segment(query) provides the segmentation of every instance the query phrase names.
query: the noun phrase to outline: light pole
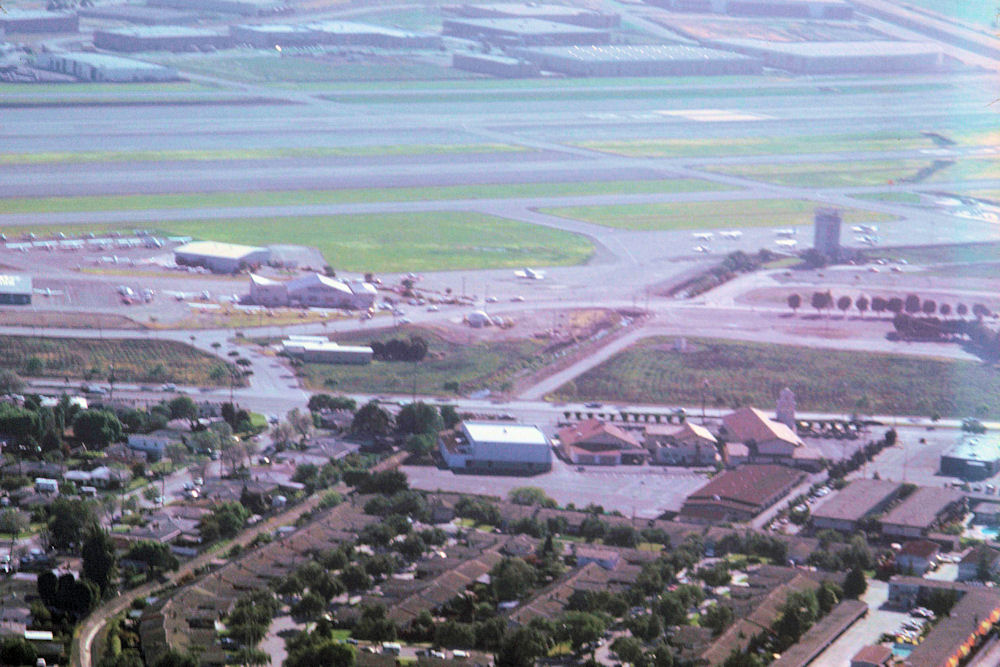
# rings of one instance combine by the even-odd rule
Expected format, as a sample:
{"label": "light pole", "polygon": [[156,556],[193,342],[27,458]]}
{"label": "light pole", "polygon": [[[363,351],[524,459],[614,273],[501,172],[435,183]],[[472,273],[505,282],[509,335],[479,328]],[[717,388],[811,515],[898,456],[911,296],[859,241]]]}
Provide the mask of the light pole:
{"label": "light pole", "polygon": [[701,401],[702,423],[703,427],[706,423],[706,393],[709,387],[709,382],[707,378],[703,378],[701,389]]}

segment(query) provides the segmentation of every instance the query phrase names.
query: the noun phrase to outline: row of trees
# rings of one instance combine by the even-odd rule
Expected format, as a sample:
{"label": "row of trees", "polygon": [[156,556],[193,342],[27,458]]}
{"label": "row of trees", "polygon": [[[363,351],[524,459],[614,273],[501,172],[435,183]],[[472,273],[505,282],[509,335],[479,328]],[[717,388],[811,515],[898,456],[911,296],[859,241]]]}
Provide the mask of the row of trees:
{"label": "row of trees", "polygon": [[418,362],[424,359],[428,351],[428,342],[420,336],[411,336],[407,339],[395,338],[384,341],[371,341],[369,344],[373,352],[373,359],[381,361],[399,361]]}
{"label": "row of trees", "polygon": [[[906,313],[910,315],[922,314],[927,317],[939,314],[943,317],[949,317],[953,311],[952,306],[947,303],[939,303],[932,299],[921,299],[917,294],[911,294],[904,297],[893,297],[887,298],[876,296],[870,299],[863,294],[855,298],[845,295],[835,298],[830,290],[813,292],[809,300],[809,305],[817,311],[830,310],[835,307],[845,315],[853,307],[863,316],[869,309],[879,315],[885,312],[895,314]],[[974,317],[980,320],[991,315],[991,311],[981,303],[974,304],[971,308],[962,302],[954,307],[954,313],[959,317],[964,318],[971,312]],[[803,297],[794,292],[787,297],[787,305],[795,312],[804,305]]]}

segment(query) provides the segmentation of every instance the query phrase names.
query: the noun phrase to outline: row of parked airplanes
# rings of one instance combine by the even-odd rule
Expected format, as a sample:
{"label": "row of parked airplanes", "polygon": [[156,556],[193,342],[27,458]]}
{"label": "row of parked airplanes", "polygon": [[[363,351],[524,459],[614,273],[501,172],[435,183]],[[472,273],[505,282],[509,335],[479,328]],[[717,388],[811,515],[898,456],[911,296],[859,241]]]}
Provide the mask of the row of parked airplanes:
{"label": "row of parked airplanes", "polygon": [[[878,227],[874,225],[857,225],[852,227],[852,231],[864,237],[858,240],[873,246],[878,243]],[[793,227],[774,230],[774,235],[780,238],[774,244],[791,249],[797,245],[797,241],[793,238],[798,232]],[[716,235],[712,232],[696,232],[691,235],[696,241],[710,242]],[[719,232],[719,237],[728,240],[737,240],[741,238],[743,233],[737,230]],[[711,250],[704,245],[694,247],[694,252],[707,253]]]}

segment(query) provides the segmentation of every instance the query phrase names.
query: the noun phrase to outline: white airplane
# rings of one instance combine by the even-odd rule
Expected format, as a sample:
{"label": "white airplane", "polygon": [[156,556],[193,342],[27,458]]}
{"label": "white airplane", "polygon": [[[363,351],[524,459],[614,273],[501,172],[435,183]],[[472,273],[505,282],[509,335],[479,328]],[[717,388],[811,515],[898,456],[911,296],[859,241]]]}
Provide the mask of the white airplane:
{"label": "white airplane", "polygon": [[698,240],[709,241],[713,238],[714,234],[710,232],[704,232],[700,233],[693,233],[692,236]]}
{"label": "white airplane", "polygon": [[732,231],[724,231],[719,234],[722,238],[734,240],[741,238],[743,234],[741,231],[736,230]]}
{"label": "white airplane", "polygon": [[877,237],[871,236],[865,236],[861,242],[869,245],[873,246],[877,245],[879,241]]}
{"label": "white airplane", "polygon": [[514,272],[516,277],[521,278],[537,280],[543,280],[545,277],[545,272],[525,267],[524,269]]}
{"label": "white airplane", "polygon": [[711,252],[709,248],[705,246],[697,246],[693,248],[694,252],[703,253],[707,253]]}
{"label": "white airplane", "polygon": [[787,228],[785,229],[779,229],[774,232],[776,236],[783,237],[788,237],[795,236],[797,232],[792,228]]}
{"label": "white airplane", "polygon": [[780,239],[775,241],[775,244],[782,247],[791,248],[795,247],[797,245],[797,241],[793,239]]}
{"label": "white airplane", "polygon": [[864,225],[862,224],[852,228],[852,231],[868,234],[878,234],[878,225]]}

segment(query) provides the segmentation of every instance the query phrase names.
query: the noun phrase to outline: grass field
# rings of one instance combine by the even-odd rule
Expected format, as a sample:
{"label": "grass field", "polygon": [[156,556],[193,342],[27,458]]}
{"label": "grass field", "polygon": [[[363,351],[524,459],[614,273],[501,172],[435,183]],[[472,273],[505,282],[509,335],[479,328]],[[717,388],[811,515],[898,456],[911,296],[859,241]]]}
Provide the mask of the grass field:
{"label": "grass field", "polygon": [[888,160],[739,165],[731,165],[711,167],[711,171],[753,179],[779,185],[807,187],[840,187],[873,186],[903,182],[924,183],[945,182],[1000,178],[1000,163],[987,160],[963,160],[951,163],[936,163],[933,158],[914,160]]}
{"label": "grass field", "polygon": [[[29,360],[34,357],[43,362],[44,368],[40,375],[52,377],[85,378],[92,369],[96,370],[94,379],[104,382],[113,363],[115,376],[119,382],[169,382],[207,386],[221,384],[212,380],[209,375],[211,369],[223,362],[218,358],[176,341],[129,339],[91,339],[0,336],[0,346],[5,351],[0,357],[0,367],[24,373]],[[224,383],[228,386],[228,377]]]}
{"label": "grass field", "polygon": [[189,82],[165,82],[163,83],[34,83],[29,84],[19,83],[0,83],[0,93],[5,96],[21,93],[41,94],[58,93],[71,93],[76,94],[145,92],[163,93],[176,92],[195,92],[215,90],[214,86]]}
{"label": "grass field", "polygon": [[25,164],[115,162],[257,160],[271,159],[349,157],[369,157],[438,154],[516,152],[527,150],[522,147],[509,144],[486,143],[482,144],[437,144],[383,145],[299,148],[247,149],[202,149],[146,151],[96,151],[13,153],[0,153],[0,164],[10,165]]}
{"label": "grass field", "polygon": [[162,64],[172,66],[180,70],[232,80],[253,83],[364,81],[377,81],[457,79],[464,80],[482,77],[476,73],[417,62],[399,57],[384,57],[376,61],[348,61],[318,58],[296,53],[293,48],[282,54],[271,51],[258,51],[247,54],[230,52],[213,55],[157,55],[150,59]]}
{"label": "grass field", "polygon": [[[796,226],[812,224],[816,203],[811,201],[778,199],[774,200],[748,200],[691,202],[558,208],[542,209],[542,212],[610,227],[634,230],[712,229],[723,228]],[[843,209],[842,216],[845,223],[894,220],[894,216],[855,209]]]}
{"label": "grass field", "polygon": [[947,245],[925,246],[902,248],[885,248],[874,250],[862,250],[862,256],[868,261],[874,261],[880,258],[885,258],[891,261],[897,261],[903,259],[912,264],[923,265],[921,264],[996,262],[1000,256],[1000,242],[988,242]]}
{"label": "grass field", "polygon": [[709,381],[708,406],[731,408],[749,405],[765,408],[772,405],[781,389],[787,386],[794,391],[798,410],[854,413],[861,398],[868,401],[864,413],[929,415],[936,411],[943,416],[960,417],[977,414],[994,419],[1000,417],[1000,404],[988,398],[1000,393],[1000,373],[991,367],[971,362],[957,362],[897,355],[828,350],[799,347],[689,338],[687,352],[675,352],[672,338],[651,338],[621,353],[557,390],[551,397],[555,400],[677,404],[688,406],[700,405],[703,380]]}
{"label": "grass field", "polygon": [[645,139],[641,140],[579,142],[578,146],[630,157],[693,157],[846,152],[855,151],[885,151],[932,148],[936,145],[929,138],[916,134],[905,136],[889,133],[880,132],[817,136],[744,137],[736,139],[702,138]]}
{"label": "grass field", "polygon": [[869,193],[854,195],[853,198],[870,201],[879,201],[911,205],[920,205],[923,200],[919,194],[908,192],[879,192],[877,193]]}
{"label": "grass field", "polygon": [[397,330],[377,332],[368,338],[358,333],[349,338],[337,338],[338,342],[364,342],[417,335],[428,341],[429,352],[426,358],[418,364],[403,362],[375,362],[365,366],[352,366],[306,363],[297,370],[309,388],[320,390],[354,393],[406,393],[415,392],[422,395],[449,395],[455,393],[444,389],[445,383],[458,382],[461,394],[483,389],[503,391],[505,385],[519,372],[537,367],[545,361],[541,356],[545,343],[529,340],[459,344],[448,341],[433,331],[419,328],[402,327]]}
{"label": "grass field", "polygon": [[[61,212],[201,208],[286,206],[360,203],[534,197],[687,192],[725,190],[726,186],[695,179],[663,179],[665,180],[533,183],[489,185],[289,191],[223,192],[147,195],[12,198],[4,200],[3,213],[57,213]],[[31,231],[11,228],[3,230],[9,234]]]}

